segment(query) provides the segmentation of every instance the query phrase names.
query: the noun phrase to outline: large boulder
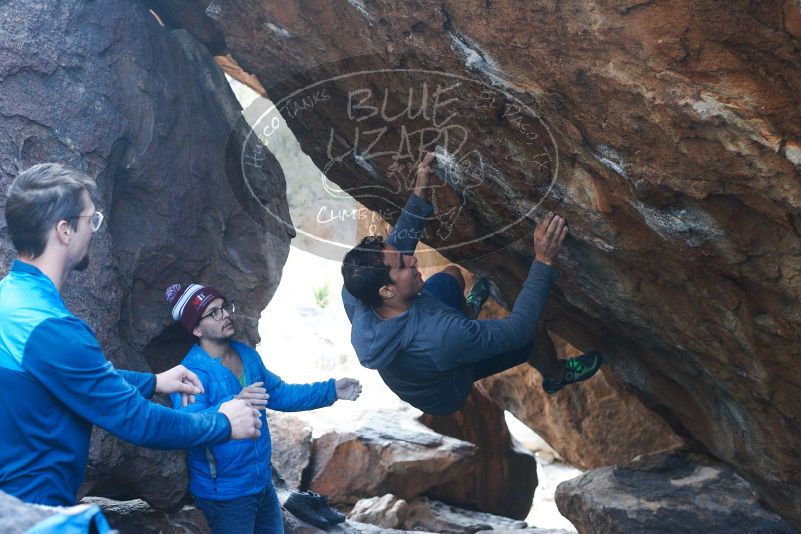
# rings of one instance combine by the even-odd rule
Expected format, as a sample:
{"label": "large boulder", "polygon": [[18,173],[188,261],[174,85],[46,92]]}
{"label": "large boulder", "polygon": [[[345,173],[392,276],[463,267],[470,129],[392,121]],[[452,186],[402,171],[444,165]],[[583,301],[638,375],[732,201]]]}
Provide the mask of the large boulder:
{"label": "large boulder", "polygon": [[194,505],[183,505],[174,511],[168,512],[157,510],[150,506],[145,502],[139,499],[127,501],[116,501],[100,497],[87,497],[81,502],[95,504],[100,507],[110,526],[115,529],[121,534],[211,534],[203,513]]}
{"label": "large boulder", "polygon": [[502,530],[515,533],[524,532],[531,532],[539,534],[567,534],[563,531],[529,528],[527,523],[492,514],[463,509],[423,497],[407,501],[390,494],[383,496],[360,500],[353,508],[348,517],[350,520],[374,524],[383,528],[395,528],[444,534],[460,534]]}
{"label": "large boulder", "polygon": [[653,455],[640,458],[625,466],[599,468],[558,485],[556,501],[560,511],[574,524],[581,534],[673,533],[745,532],[757,534],[790,534],[798,532],[776,514],[764,508],[748,483],[726,466],[699,455],[678,453]]}
{"label": "large boulder", "polygon": [[[191,342],[170,320],[163,293],[169,283],[198,281],[216,286],[237,303],[238,338],[250,343],[258,342],[257,323],[261,312],[276,288],[293,229],[270,216],[262,206],[286,213],[283,175],[271,154],[248,141],[239,106],[207,49],[185,32],[164,28],[143,4],[116,0],[102,3],[70,0],[62,2],[4,2],[0,7],[3,29],[0,45],[0,198],[18,172],[38,162],[57,161],[79,168],[97,179],[96,205],[107,215],[107,226],[93,238],[90,269],[70,276],[63,293],[68,308],[91,325],[108,357],[118,368],[159,372],[179,362]],[[124,444],[97,430],[93,439],[87,483],[81,492],[128,498],[141,497],[161,509],[176,504],[184,493],[187,480],[182,453],[153,451]],[[13,256],[3,217],[0,221],[0,276],[5,275]],[[239,157],[244,147],[259,154],[258,167],[250,170],[245,184]]]}
{"label": "large boulder", "polygon": [[506,424],[503,410],[478,390],[474,388],[461,411],[449,416],[422,415],[419,421],[439,433],[472,443],[477,447],[470,476],[435,486],[426,493],[429,497],[466,508],[522,520],[529,514],[537,484],[537,462],[534,455],[520,446],[512,437]]}
{"label": "large boulder", "polygon": [[312,446],[312,428],[305,422],[292,414],[270,411],[269,416],[269,429],[271,437],[272,450],[271,465],[291,488],[300,488],[303,473],[310,463]]}
{"label": "large boulder", "polygon": [[[619,381],[607,367],[590,380],[566,388],[554,395],[547,395],[542,388],[542,375],[529,365],[524,364],[498,375],[482,380],[480,386],[493,400],[539,434],[567,462],[585,469],[626,463],[637,456],[682,447],[683,441],[670,428],[665,421],[649,409]],[[537,337],[536,351],[550,351],[562,359],[578,356],[581,352],[554,334],[542,329]],[[488,315],[492,316],[507,315],[495,308]]]}
{"label": "large boulder", "polygon": [[402,498],[412,498],[448,481],[463,480],[471,475],[476,447],[470,443],[438,434],[413,420],[399,419],[390,413],[378,412],[363,421],[357,428],[328,432],[314,440],[309,482],[310,489],[326,496],[334,503],[355,503],[362,498],[391,493]]}
{"label": "large boulder", "polygon": [[[690,437],[753,483],[765,500],[801,528],[801,451],[791,445],[801,430],[796,408],[801,400],[801,260],[801,187],[801,17],[796,0],[767,2],[695,0],[554,3],[550,1],[400,3],[388,0],[321,3],[311,11],[305,2],[165,0],[152,7],[181,5],[186,13],[171,22],[203,35],[211,25],[239,65],[260,80],[307,152],[332,181],[393,222],[409,190],[403,185],[419,151],[438,145],[450,187],[438,190],[436,214],[423,239],[475,273],[493,276],[510,305],[530,264],[530,243],[515,239],[530,232],[540,208],[557,209],[570,223],[572,233],[556,266],[562,271],[548,313],[550,328],[580,350],[598,348],[611,356],[610,367],[648,407],[657,411],[683,436]],[[410,133],[431,132],[421,145]],[[421,105],[425,83],[428,99]]]}

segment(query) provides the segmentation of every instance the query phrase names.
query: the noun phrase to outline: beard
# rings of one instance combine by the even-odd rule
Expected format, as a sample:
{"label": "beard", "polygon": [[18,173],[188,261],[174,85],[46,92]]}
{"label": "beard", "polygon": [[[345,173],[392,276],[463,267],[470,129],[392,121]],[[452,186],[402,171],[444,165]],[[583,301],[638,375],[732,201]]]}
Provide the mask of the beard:
{"label": "beard", "polygon": [[86,270],[89,266],[90,262],[90,255],[88,251],[83,258],[71,269],[77,271],[82,271]]}
{"label": "beard", "polygon": [[210,340],[217,341],[224,341],[229,340],[235,336],[236,332],[236,329],[232,322],[232,327],[229,329],[225,329],[221,328],[216,332],[212,335],[204,335],[205,338]]}
{"label": "beard", "polygon": [[233,338],[236,332],[232,332],[230,333],[225,333],[214,336],[204,336],[204,338],[210,341],[219,342],[227,341]]}

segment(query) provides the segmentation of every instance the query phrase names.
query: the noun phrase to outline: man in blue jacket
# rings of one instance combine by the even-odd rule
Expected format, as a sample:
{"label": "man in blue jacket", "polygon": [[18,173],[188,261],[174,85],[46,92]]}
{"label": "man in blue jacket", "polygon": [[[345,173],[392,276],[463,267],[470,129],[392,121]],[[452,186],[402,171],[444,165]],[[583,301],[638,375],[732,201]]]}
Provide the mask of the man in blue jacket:
{"label": "man in blue jacket", "polygon": [[88,267],[90,242],[103,223],[103,214],[94,207],[90,194],[96,188],[93,180],[82,173],[58,164],[39,164],[21,173],[9,187],[5,211],[8,232],[18,255],[7,276],[0,281],[0,489],[29,503],[73,506],[87,463],[91,430],[93,423],[132,443],[154,448],[171,449],[220,444],[230,439],[258,438],[260,422],[257,411],[240,399],[225,405],[216,414],[184,414],[145,400],[155,393],[174,393],[188,402],[203,389],[195,374],[180,366],[158,375],[117,370],[107,361],[91,328],[67,309],[59,294],[70,271]]}
{"label": "man in blue jacket", "polygon": [[351,340],[362,365],[377,370],[385,383],[404,401],[431,415],[448,415],[460,409],[475,381],[529,361],[543,374],[543,387],[547,393],[555,393],[565,386],[591,377],[601,366],[604,358],[595,351],[570,360],[558,360],[553,354],[533,352],[533,335],[558,271],[550,265],[559,252],[568,231],[564,219],[549,212],[533,233],[535,258],[509,317],[497,320],[477,320],[479,310],[489,295],[488,281],[480,278],[465,300],[464,282],[458,268],[451,266],[423,281],[413,254],[422,231],[424,220],[432,214],[433,207],[427,200],[430,179],[434,173],[435,153],[428,153],[419,166],[414,189],[386,243],[379,237],[365,237],[343,260],[343,302],[352,326]]}
{"label": "man in blue jacket", "polygon": [[[288,384],[266,369],[259,354],[252,348],[233,339],[236,330],[232,315],[236,307],[214,288],[195,284],[184,286],[174,284],[168,288],[165,295],[172,307],[172,317],[198,339],[181,363],[196,374],[204,387],[204,393],[197,395],[195,404],[185,405],[177,394],[172,396],[175,409],[193,413],[216,413],[222,403],[237,398],[246,400],[260,410],[269,409],[281,411],[304,411],[329,406],[339,399],[354,400],[361,394],[361,386],[357,380],[349,378],[306,384]],[[266,410],[262,414],[262,436],[256,441],[230,442],[209,447],[196,447],[189,450],[188,465],[190,476],[190,491],[204,514],[214,534],[283,533],[281,509],[272,481],[271,458],[271,443]]]}

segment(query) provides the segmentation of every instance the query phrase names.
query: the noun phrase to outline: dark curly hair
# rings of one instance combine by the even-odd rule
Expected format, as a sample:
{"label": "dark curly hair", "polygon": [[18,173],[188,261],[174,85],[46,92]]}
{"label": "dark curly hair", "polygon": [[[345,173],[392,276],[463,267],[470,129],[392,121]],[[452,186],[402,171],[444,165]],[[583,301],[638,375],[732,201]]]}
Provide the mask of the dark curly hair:
{"label": "dark curly hair", "polygon": [[395,283],[390,276],[390,267],[384,264],[384,244],[382,236],[369,236],[362,239],[360,243],[345,255],[341,269],[345,287],[352,295],[368,306],[377,307],[382,306],[382,299],[378,292],[382,286]]}

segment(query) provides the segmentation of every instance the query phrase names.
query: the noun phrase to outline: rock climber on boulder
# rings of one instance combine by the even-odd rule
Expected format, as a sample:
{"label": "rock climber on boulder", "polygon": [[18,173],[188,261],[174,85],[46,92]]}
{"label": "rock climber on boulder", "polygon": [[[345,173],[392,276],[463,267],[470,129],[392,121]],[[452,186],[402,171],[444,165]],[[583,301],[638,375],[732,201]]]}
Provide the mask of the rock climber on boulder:
{"label": "rock climber on boulder", "polygon": [[448,415],[461,408],[474,382],[528,361],[543,374],[543,390],[552,395],[567,385],[588,379],[598,371],[604,360],[602,354],[591,352],[572,359],[560,360],[553,355],[533,352],[533,335],[558,272],[551,264],[560,251],[568,232],[564,219],[552,213],[546,215],[534,231],[534,261],[509,316],[503,319],[477,320],[479,312],[489,295],[489,280],[479,278],[465,299],[463,278],[458,268],[452,265],[423,281],[414,253],[426,217],[431,215],[433,208],[428,199],[430,181],[434,173],[435,153],[428,153],[418,167],[414,190],[386,242],[379,236],[367,236],[344,257],[342,268],[344,281],[343,302],[352,326],[351,340],[362,366],[377,370],[387,386],[403,400],[430,415]]}

